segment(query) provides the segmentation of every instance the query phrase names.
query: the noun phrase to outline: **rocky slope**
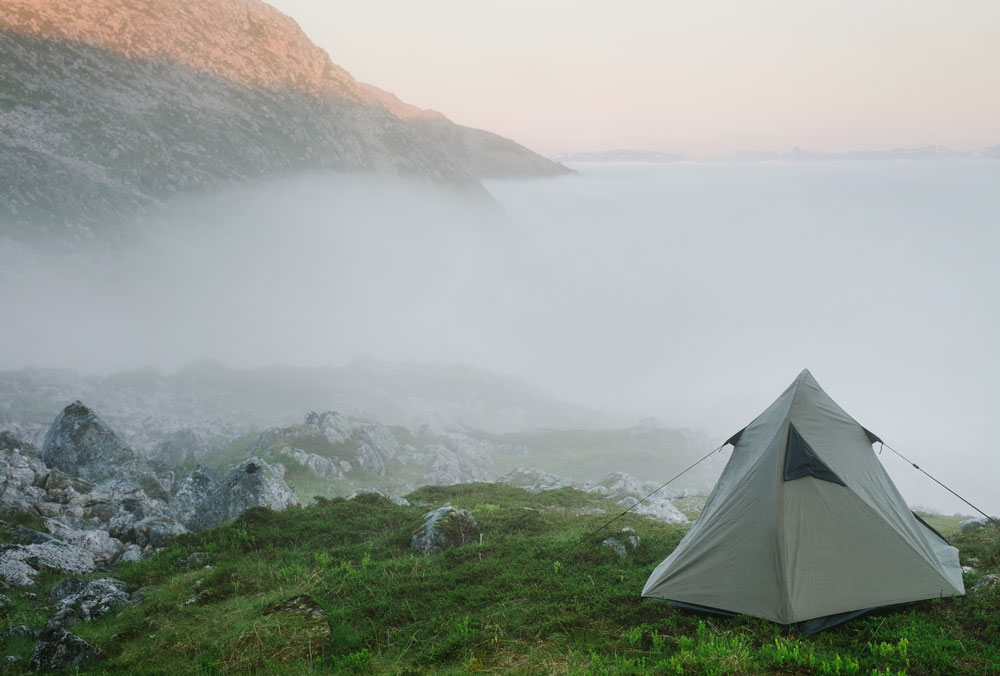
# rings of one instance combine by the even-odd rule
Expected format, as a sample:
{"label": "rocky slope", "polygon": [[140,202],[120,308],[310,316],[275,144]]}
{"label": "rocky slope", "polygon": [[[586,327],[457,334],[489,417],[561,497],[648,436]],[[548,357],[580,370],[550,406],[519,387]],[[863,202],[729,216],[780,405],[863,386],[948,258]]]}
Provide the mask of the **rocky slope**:
{"label": "rocky slope", "polygon": [[78,401],[63,409],[48,431],[41,450],[7,432],[0,433],[0,513],[17,517],[33,516],[42,520],[45,532],[26,528],[14,529],[15,544],[0,547],[0,580],[9,585],[32,586],[40,570],[55,569],[81,574],[121,560],[134,560],[169,543],[177,534],[213,528],[257,505],[281,509],[299,503],[282,478],[283,470],[254,457],[238,463],[225,473],[199,468],[186,474],[170,470],[156,472],[92,411]]}
{"label": "rocky slope", "polygon": [[233,369],[212,360],[192,364],[171,375],[148,369],[102,376],[83,376],[70,370],[28,368],[0,373],[0,429],[7,429],[40,446],[54,415],[71,400],[83,400],[96,410],[128,444],[146,457],[181,464],[185,459],[202,460],[227,446],[235,438],[270,427],[285,426],[301,421],[305,410],[338,410],[353,417],[377,420],[387,425],[416,427],[432,420],[446,428],[466,428],[501,434],[540,428],[580,428],[621,426],[628,418],[563,402],[525,381],[466,366],[385,362],[359,358],[346,366],[333,368],[272,367],[252,370]]}
{"label": "rocky slope", "polygon": [[6,189],[0,202],[0,233],[18,242],[40,236],[66,244],[108,238],[111,225],[123,226],[134,214],[154,211],[162,201],[190,191],[310,171],[356,171],[416,177],[484,196],[480,177],[553,175],[567,170],[502,137],[453,124],[441,114],[417,109],[374,87],[356,81],[310,41],[293,21],[259,0],[134,0],[52,1],[0,0],[0,173],[0,181]]}

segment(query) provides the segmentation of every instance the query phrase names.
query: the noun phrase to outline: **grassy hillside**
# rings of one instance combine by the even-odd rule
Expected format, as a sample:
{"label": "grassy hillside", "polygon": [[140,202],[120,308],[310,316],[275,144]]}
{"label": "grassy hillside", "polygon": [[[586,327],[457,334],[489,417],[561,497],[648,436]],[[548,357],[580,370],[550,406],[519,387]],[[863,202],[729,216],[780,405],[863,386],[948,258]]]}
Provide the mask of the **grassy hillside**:
{"label": "grassy hillside", "polygon": [[[519,489],[489,484],[470,484],[445,488],[427,487],[411,495],[412,507],[401,507],[372,494],[350,501],[335,499],[279,513],[257,508],[217,531],[181,537],[170,550],[114,572],[146,597],[140,604],[121,608],[104,619],[75,625],[72,630],[103,650],[103,661],[80,673],[155,674],[674,674],[985,674],[1000,672],[1000,598],[995,587],[982,596],[936,600],[872,614],[807,639],[784,633],[777,625],[755,619],[699,616],[638,596],[650,571],[679,541],[685,530],[629,514],[600,535],[569,551],[572,544],[610,517],[585,513],[604,504],[598,498],[570,489],[532,495]],[[472,512],[484,530],[481,542],[428,557],[410,551],[410,535],[422,522],[422,513],[447,501]],[[991,528],[955,537],[965,562],[974,557],[980,571],[1000,567],[1000,533]],[[3,625],[44,623],[45,588],[32,600],[8,590],[14,605],[4,611]],[[626,525],[633,527],[643,542],[631,556],[621,559],[599,541]],[[33,641],[13,637],[0,644],[1,655],[30,655]]]}

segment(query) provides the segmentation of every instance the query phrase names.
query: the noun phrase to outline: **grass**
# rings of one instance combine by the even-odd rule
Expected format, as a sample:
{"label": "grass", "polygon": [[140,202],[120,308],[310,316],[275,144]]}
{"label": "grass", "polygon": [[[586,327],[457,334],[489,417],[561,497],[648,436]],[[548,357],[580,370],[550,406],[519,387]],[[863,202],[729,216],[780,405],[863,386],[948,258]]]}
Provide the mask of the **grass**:
{"label": "grass", "polygon": [[[276,513],[258,507],[216,531],[177,538],[172,547],[147,560],[121,566],[114,574],[145,594],[145,600],[93,623],[79,623],[71,629],[99,647],[105,658],[82,673],[93,674],[491,674],[639,675],[650,674],[860,674],[864,676],[1000,673],[1000,599],[995,589],[986,595],[924,602],[872,614],[811,637],[801,638],[761,619],[702,616],[638,596],[649,573],[676,545],[686,530],[629,514],[600,535],[571,550],[573,544],[610,517],[582,513],[606,501],[571,488],[534,495],[502,484],[469,484],[450,487],[425,487],[408,496],[414,506],[404,508],[372,494],[349,501],[320,499],[310,506]],[[447,501],[473,513],[483,530],[482,542],[430,556],[415,555],[408,543],[424,512]],[[992,527],[955,537],[964,559],[978,558],[980,571],[1000,567],[1000,535]],[[37,627],[46,620],[45,593],[56,578],[47,576],[34,601],[17,596],[2,624],[27,623]],[[628,524],[643,540],[633,554],[621,560],[599,541]],[[323,609],[327,620],[317,622],[275,609],[291,599]],[[32,641],[10,639],[0,644],[2,654],[30,655]],[[198,593],[200,601],[183,605]],[[982,573],[968,575],[970,584]]]}

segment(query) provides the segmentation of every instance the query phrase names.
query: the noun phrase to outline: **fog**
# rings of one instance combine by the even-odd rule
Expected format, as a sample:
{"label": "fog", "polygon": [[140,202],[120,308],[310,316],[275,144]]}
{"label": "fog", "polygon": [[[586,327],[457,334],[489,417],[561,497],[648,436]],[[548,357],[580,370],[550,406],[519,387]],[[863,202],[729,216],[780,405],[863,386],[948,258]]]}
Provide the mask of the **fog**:
{"label": "fog", "polygon": [[[209,356],[236,367],[343,364],[359,353],[388,360],[465,363],[522,377],[566,400],[661,419],[669,426],[702,427],[720,441],[752,420],[806,367],[850,415],[981,507],[1000,513],[991,425],[1000,401],[997,253],[1000,248],[1000,161],[919,162],[623,165],[577,165],[578,175],[548,180],[487,183],[499,207],[472,203],[440,190],[403,182],[332,175],[312,176],[179,201],[151,225],[140,246],[105,247],[100,263],[81,264],[35,256],[6,261],[0,276],[0,301],[5,313],[0,369],[55,365],[98,374],[150,365],[169,370]],[[970,512],[886,450],[882,458],[911,504]]]}

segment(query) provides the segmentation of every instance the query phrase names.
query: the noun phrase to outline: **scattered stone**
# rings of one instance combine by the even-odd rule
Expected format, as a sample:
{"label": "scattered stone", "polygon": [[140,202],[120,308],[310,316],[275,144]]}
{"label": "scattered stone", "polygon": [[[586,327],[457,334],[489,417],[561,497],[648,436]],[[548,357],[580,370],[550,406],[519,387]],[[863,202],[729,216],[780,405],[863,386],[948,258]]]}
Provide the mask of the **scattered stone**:
{"label": "scattered stone", "polygon": [[473,517],[468,511],[455,509],[449,502],[445,505],[424,515],[425,522],[418,530],[413,533],[410,547],[426,555],[438,553],[449,548],[465,545],[480,540],[481,530]]}
{"label": "scattered stone", "polygon": [[120,562],[128,562],[132,563],[140,561],[142,557],[142,549],[136,544],[129,544],[121,555],[118,560]]}
{"label": "scattered stone", "polygon": [[204,567],[207,563],[210,556],[208,552],[193,552],[186,557],[179,557],[174,561],[174,565],[191,570]]}
{"label": "scattered stone", "polygon": [[50,624],[46,626],[41,635],[34,651],[29,661],[30,668],[37,672],[46,673],[69,668],[83,668],[100,658],[100,651],[81,638],[59,626]]}
{"label": "scattered stone", "polygon": [[11,539],[14,543],[25,544],[41,544],[56,539],[51,535],[27,528],[22,525],[17,525],[11,533]]}
{"label": "scattered stone", "polygon": [[0,546],[0,579],[10,585],[24,587],[34,586],[36,573],[46,568],[74,574],[84,574],[92,572],[95,568],[96,564],[92,555],[83,549],[54,539],[40,544]]}
{"label": "scattered stone", "polygon": [[980,578],[973,586],[971,591],[974,593],[983,593],[996,586],[1000,578],[997,574],[987,574]]}
{"label": "scattered stone", "polygon": [[497,483],[502,483],[523,488],[529,492],[534,493],[570,487],[574,485],[573,481],[565,477],[533,468],[525,467],[518,467],[497,480]]}
{"label": "scattered stone", "polygon": [[21,637],[34,638],[38,636],[39,632],[26,625],[15,625],[0,633],[0,641],[9,637]]}
{"label": "scattered stone", "polygon": [[11,600],[4,594],[0,593],[0,609],[6,608],[11,605]]}
{"label": "scattered stone", "polygon": [[640,504],[638,500],[631,496],[627,496],[616,503],[622,507],[631,508],[635,513],[643,515],[671,524],[685,524],[690,522],[686,516],[676,508],[669,499],[652,499]]}
{"label": "scattered stone", "polygon": [[182,607],[197,604],[202,600],[203,596],[200,592],[185,601],[181,605]]}
{"label": "scattered stone", "polygon": [[103,578],[89,581],[71,577],[55,586],[50,594],[50,600],[56,601],[56,612],[49,622],[65,627],[70,627],[79,620],[89,621],[105,616],[116,607],[129,602],[129,596],[126,591],[127,586],[125,582],[112,578]]}
{"label": "scattered stone", "polygon": [[321,625],[322,633],[329,634],[330,630],[326,613],[309,595],[298,595],[289,599],[278,602],[268,607],[263,614],[268,615],[276,613],[290,613]]}
{"label": "scattered stone", "polygon": [[602,545],[611,549],[620,557],[623,558],[632,553],[638,548],[641,543],[640,539],[632,527],[627,526],[622,529],[622,535],[618,537],[610,537],[602,541]]}
{"label": "scattered stone", "polygon": [[985,527],[987,523],[987,519],[984,517],[978,517],[962,520],[959,524],[962,532],[967,532]]}

